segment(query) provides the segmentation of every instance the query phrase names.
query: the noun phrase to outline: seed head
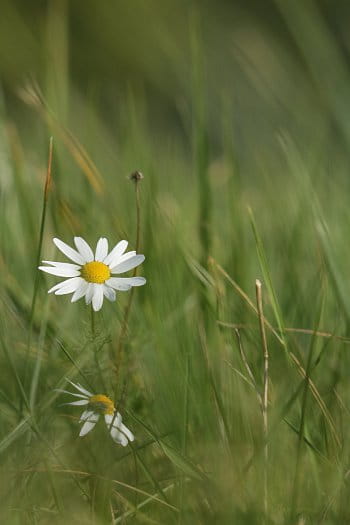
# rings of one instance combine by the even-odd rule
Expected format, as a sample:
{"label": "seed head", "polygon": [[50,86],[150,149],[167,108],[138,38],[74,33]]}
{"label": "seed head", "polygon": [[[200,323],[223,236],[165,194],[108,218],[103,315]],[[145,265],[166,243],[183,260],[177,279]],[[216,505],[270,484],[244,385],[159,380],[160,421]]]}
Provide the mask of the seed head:
{"label": "seed head", "polygon": [[144,178],[143,173],[139,171],[134,171],[129,177],[130,180],[136,183],[137,183]]}

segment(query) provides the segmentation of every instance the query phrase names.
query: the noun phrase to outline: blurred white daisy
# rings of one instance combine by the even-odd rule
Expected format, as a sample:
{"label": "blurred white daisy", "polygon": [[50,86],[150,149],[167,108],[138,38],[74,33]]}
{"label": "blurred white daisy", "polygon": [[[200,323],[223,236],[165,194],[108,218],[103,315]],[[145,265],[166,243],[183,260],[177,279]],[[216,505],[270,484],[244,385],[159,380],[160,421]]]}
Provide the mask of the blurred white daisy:
{"label": "blurred white daisy", "polygon": [[103,416],[111,436],[115,442],[123,446],[127,446],[128,442],[134,441],[134,436],[130,430],[122,423],[122,417],[120,413],[116,411],[113,401],[104,394],[93,394],[79,384],[76,384],[68,380],[77,390],[80,393],[73,393],[66,390],[57,389],[58,392],[66,393],[80,399],[64,404],[69,405],[76,405],[81,406],[88,405],[82,414],[79,421],[82,425],[79,435],[81,437],[89,433],[94,427],[101,416]]}
{"label": "blurred white daisy", "polygon": [[56,276],[69,278],[52,287],[47,293],[54,292],[58,295],[73,293],[71,301],[74,302],[85,296],[86,305],[92,303],[93,311],[99,311],[102,306],[104,297],[113,302],[116,298],[116,291],[128,291],[131,287],[144,285],[147,280],[143,277],[133,277],[125,278],[112,276],[126,272],[140,265],[145,259],[144,255],[138,254],[134,251],[125,253],[128,243],[124,240],[120,241],[108,254],[108,242],[106,238],[100,238],[97,243],[95,254],[85,240],[80,237],[74,237],[76,250],[57,238],[52,240],[62,253],[76,264],[61,262],[41,261],[50,266],[39,266],[40,270]]}

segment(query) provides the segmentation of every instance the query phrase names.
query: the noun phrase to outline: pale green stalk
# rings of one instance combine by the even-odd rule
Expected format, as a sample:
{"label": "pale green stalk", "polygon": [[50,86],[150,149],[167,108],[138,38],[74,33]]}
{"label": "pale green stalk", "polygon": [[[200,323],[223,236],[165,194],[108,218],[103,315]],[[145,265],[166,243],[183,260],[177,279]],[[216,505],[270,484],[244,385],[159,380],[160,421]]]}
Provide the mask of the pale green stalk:
{"label": "pale green stalk", "polygon": [[265,523],[268,519],[268,462],[269,458],[268,439],[268,393],[269,371],[269,356],[265,328],[262,297],[262,283],[257,278],[256,283],[256,294],[257,306],[263,353],[264,365],[263,394],[261,397],[262,401],[263,429],[264,451],[264,464],[263,487],[264,495],[263,493],[264,503]]}
{"label": "pale green stalk", "polygon": [[35,270],[35,275],[33,293],[29,318],[29,322],[27,346],[25,361],[24,376],[23,384],[26,389],[29,363],[29,357],[31,348],[33,324],[39,286],[40,274],[38,267],[40,263],[46,217],[47,206],[51,183],[51,176],[53,152],[53,139],[51,136],[49,143],[49,152],[47,169],[44,189],[43,198],[41,219],[37,252]]}

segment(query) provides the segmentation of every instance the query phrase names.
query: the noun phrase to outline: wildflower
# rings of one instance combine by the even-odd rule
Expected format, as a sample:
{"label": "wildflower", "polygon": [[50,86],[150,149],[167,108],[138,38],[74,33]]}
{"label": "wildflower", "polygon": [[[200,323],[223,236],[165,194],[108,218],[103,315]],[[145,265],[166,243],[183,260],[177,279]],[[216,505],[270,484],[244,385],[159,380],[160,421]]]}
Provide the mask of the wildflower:
{"label": "wildflower", "polygon": [[95,254],[85,240],[80,237],[74,237],[76,250],[57,238],[52,240],[62,253],[76,264],[61,262],[41,261],[50,266],[39,266],[40,270],[56,276],[69,278],[52,287],[47,293],[54,292],[58,295],[73,293],[71,301],[74,302],[85,296],[86,305],[92,303],[93,311],[98,311],[102,308],[104,296],[111,301],[116,301],[116,291],[128,291],[131,287],[144,285],[146,281],[144,277],[135,277],[125,278],[112,276],[116,274],[120,274],[128,271],[140,265],[145,259],[144,255],[138,254],[134,251],[124,253],[129,243],[125,240],[120,241],[108,255],[108,242],[106,238],[100,238],[97,243]]}
{"label": "wildflower", "polygon": [[57,391],[69,394],[80,399],[72,402],[66,403],[66,405],[77,405],[79,406],[88,405],[86,410],[81,415],[79,423],[83,423],[78,436],[82,437],[89,433],[95,426],[101,415],[103,415],[112,439],[117,443],[127,447],[128,442],[134,441],[134,436],[130,430],[122,423],[122,417],[120,413],[116,411],[113,401],[104,394],[93,394],[87,390],[78,383],[76,384],[68,380],[77,390],[80,393],[74,393],[64,390],[57,390]]}

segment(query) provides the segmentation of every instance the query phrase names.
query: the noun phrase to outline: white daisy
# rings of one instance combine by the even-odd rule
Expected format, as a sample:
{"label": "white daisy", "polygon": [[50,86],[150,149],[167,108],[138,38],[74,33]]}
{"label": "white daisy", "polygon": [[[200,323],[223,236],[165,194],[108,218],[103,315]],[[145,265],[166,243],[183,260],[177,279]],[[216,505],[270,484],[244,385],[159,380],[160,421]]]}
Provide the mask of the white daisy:
{"label": "white daisy", "polygon": [[87,409],[81,415],[79,423],[83,423],[78,436],[82,437],[89,433],[95,426],[101,415],[103,415],[112,439],[117,443],[127,447],[128,442],[134,441],[134,436],[130,430],[122,423],[122,417],[120,413],[116,411],[113,401],[104,394],[94,394],[83,388],[80,384],[76,384],[68,380],[77,390],[80,393],[73,393],[66,390],[57,389],[58,392],[66,393],[80,399],[64,404],[69,405],[77,405],[79,406],[88,405]]}
{"label": "white daisy", "polygon": [[62,253],[76,264],[61,262],[41,261],[50,266],[39,266],[40,270],[56,276],[69,278],[52,287],[47,293],[54,292],[58,295],[73,293],[71,301],[74,302],[85,296],[86,305],[92,303],[93,311],[99,311],[102,306],[104,297],[113,302],[116,298],[116,291],[128,291],[131,287],[144,285],[147,280],[143,277],[134,277],[124,278],[111,276],[126,272],[140,265],[145,259],[144,255],[138,254],[134,251],[124,253],[129,242],[121,240],[108,255],[108,242],[106,238],[100,238],[97,243],[95,254],[85,240],[80,237],[74,237],[76,250],[57,238],[52,240]]}

